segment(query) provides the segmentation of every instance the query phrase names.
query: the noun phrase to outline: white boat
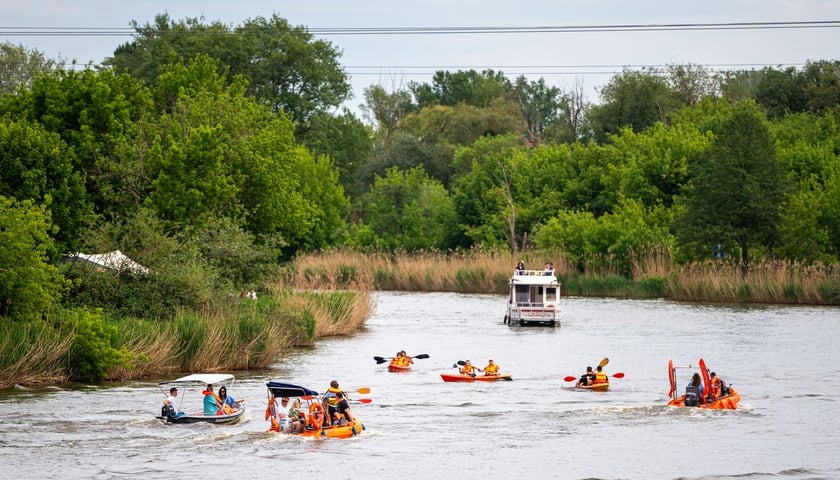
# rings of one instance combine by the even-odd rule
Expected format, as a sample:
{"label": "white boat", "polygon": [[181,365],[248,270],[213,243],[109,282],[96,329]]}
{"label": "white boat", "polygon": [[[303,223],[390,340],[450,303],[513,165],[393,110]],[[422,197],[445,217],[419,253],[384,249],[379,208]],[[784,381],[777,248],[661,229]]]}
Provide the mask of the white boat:
{"label": "white boat", "polygon": [[558,322],[557,314],[560,295],[560,285],[553,271],[535,270],[516,270],[510,279],[507,312],[504,318],[504,323],[511,325],[542,325],[555,326]]}
{"label": "white boat", "polygon": [[[191,374],[177,379],[158,383],[165,396],[169,396],[169,388],[178,387],[177,403],[171,411],[163,407],[160,414],[157,418],[167,423],[181,424],[186,423],[196,423],[233,424],[241,420],[245,412],[245,405],[240,403],[236,409],[229,413],[221,413],[214,415],[205,415],[203,411],[203,400],[204,396],[201,392],[211,383],[214,387],[214,391],[218,392],[219,387],[224,386],[229,392],[234,383],[234,378],[233,374],[209,373]],[[184,410],[183,405],[186,401],[188,405],[197,405],[191,410]]]}

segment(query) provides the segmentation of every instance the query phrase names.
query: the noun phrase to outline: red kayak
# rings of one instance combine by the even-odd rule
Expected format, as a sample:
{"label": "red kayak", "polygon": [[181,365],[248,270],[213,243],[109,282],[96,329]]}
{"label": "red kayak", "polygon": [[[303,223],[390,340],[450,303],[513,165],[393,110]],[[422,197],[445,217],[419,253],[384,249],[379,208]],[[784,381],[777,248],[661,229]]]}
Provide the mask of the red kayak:
{"label": "red kayak", "polygon": [[511,381],[513,380],[511,374],[487,375],[478,375],[474,376],[461,374],[440,374],[444,382],[464,382],[487,381],[495,381],[502,380]]}
{"label": "red kayak", "polygon": [[408,372],[412,369],[410,365],[399,365],[392,363],[388,366],[389,373],[390,372]]}

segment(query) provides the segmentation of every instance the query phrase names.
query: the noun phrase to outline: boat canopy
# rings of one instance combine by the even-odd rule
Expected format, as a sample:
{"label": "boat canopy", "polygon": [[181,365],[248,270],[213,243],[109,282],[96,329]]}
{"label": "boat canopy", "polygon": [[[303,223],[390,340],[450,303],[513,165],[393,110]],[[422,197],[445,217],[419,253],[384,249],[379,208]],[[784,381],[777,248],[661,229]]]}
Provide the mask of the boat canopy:
{"label": "boat canopy", "polygon": [[274,397],[291,397],[314,396],[320,395],[317,391],[312,390],[305,387],[292,384],[271,381],[266,384],[268,389]]}
{"label": "boat canopy", "polygon": [[193,374],[173,380],[166,381],[158,383],[160,386],[172,384],[179,384],[183,385],[196,384],[209,384],[226,383],[231,381],[235,378],[232,374],[206,373],[202,373],[198,374]]}

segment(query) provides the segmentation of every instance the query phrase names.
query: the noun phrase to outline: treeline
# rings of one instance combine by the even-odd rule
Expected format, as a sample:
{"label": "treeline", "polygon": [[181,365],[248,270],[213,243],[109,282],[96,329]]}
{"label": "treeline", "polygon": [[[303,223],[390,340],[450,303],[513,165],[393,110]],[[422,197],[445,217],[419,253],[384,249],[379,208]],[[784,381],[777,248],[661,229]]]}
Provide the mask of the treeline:
{"label": "treeline", "polygon": [[[244,288],[279,296],[280,264],[302,253],[341,246],[368,252],[469,251],[557,251],[580,273],[606,261],[614,274],[632,279],[638,265],[664,255],[677,266],[710,260],[737,263],[744,277],[756,263],[837,264],[840,253],[839,61],[809,61],[803,69],[781,68],[713,73],[698,65],[675,65],[664,71],[625,69],[602,88],[600,103],[588,103],[579,84],[566,89],[521,77],[511,80],[500,71],[439,71],[429,83],[370,87],[364,92],[363,119],[340,107],[350,96],[349,81],[341,66],[339,48],[276,16],[250,19],[237,26],[194,19],[174,20],[163,14],[148,24],[133,24],[137,34],[97,68],[69,68],[21,45],[0,44],[0,315],[14,324],[80,317],[77,311],[90,308],[111,365],[125,365],[119,353],[126,343],[108,329],[109,322],[127,318],[171,323],[187,312],[216,315]],[[154,272],[146,276],[92,272],[59,263],[65,254],[119,249]],[[76,368],[90,378],[101,378],[103,370]]]}

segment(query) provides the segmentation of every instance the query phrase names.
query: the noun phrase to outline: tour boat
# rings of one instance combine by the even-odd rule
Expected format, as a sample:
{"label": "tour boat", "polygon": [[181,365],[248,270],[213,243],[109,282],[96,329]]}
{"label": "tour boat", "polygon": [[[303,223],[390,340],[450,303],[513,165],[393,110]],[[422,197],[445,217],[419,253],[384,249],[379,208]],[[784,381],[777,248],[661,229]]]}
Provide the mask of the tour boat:
{"label": "tour boat", "polygon": [[[358,435],[366,429],[363,423],[357,418],[352,422],[347,422],[337,425],[324,425],[325,415],[323,404],[323,396],[316,391],[299,385],[271,381],[266,384],[270,395],[276,400],[285,397],[301,399],[301,410],[306,416],[306,426],[303,432],[288,434],[317,438],[350,438]],[[279,432],[281,428],[273,421],[269,431]],[[271,420],[269,412],[270,404],[266,411],[266,419]]]}
{"label": "tour boat", "polygon": [[504,318],[504,323],[510,325],[546,325],[554,327],[558,322],[557,314],[560,295],[560,285],[553,270],[515,270],[509,281],[509,292],[507,308],[507,312]]}
{"label": "tour boat", "polygon": [[[238,408],[228,413],[221,412],[215,415],[204,415],[203,410],[203,396],[201,392],[209,384],[213,384],[215,392],[218,392],[219,387],[224,386],[229,392],[234,382],[234,376],[229,374],[199,373],[168,381],[160,382],[159,387],[165,396],[169,396],[169,388],[174,387],[178,388],[177,405],[171,410],[162,407],[161,414],[157,418],[167,423],[178,424],[201,423],[226,424],[234,424],[242,420],[246,408],[240,403]],[[191,405],[199,405],[193,410],[182,410],[184,401],[189,401]]]}
{"label": "tour boat", "polygon": [[474,375],[458,374],[440,374],[444,382],[468,382],[483,381],[483,382],[504,380],[509,381],[513,381],[511,374],[485,375]]}
{"label": "tour boat", "polygon": [[[703,381],[703,385],[704,399],[700,399],[697,405],[689,405],[688,408],[693,406],[705,409],[726,409],[735,410],[741,398],[740,394],[731,386],[725,386],[723,394],[716,396],[712,393],[712,382],[709,371],[706,367],[705,361],[701,358],[697,367]],[[686,395],[677,396],[677,387],[676,372],[677,368],[695,369],[691,366],[683,367],[675,367],[672,360],[669,360],[668,369],[670,388],[668,405],[676,407],[687,407],[685,403]]]}

